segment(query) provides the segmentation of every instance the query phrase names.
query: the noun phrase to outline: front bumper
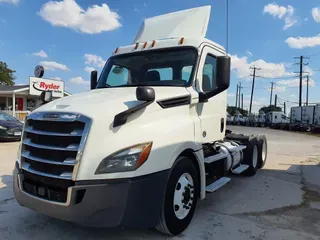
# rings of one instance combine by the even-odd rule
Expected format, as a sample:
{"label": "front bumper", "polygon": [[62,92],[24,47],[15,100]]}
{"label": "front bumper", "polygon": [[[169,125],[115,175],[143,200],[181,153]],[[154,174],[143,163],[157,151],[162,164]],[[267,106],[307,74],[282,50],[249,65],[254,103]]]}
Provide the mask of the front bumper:
{"label": "front bumper", "polygon": [[[87,226],[98,227],[121,227],[150,228],[157,225],[161,210],[169,171],[164,171],[137,178],[129,179],[105,180],[97,180],[76,182],[74,186],[68,188],[68,195],[66,203],[62,203],[45,200],[25,192],[22,188],[23,178],[23,174],[17,166],[14,171],[14,193],[16,199],[20,205],[59,219],[76,223]],[[80,202],[77,194],[80,192],[84,193]]]}

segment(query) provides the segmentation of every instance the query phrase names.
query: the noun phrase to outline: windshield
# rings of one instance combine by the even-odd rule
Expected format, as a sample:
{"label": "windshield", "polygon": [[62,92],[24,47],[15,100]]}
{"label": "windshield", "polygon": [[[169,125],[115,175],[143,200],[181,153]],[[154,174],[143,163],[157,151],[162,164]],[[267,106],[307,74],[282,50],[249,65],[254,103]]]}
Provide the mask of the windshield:
{"label": "windshield", "polygon": [[10,115],[5,113],[1,113],[0,111],[0,120],[5,121],[19,121],[17,119]]}
{"label": "windshield", "polygon": [[116,87],[143,86],[188,86],[192,79],[195,65],[197,58],[197,51],[193,48],[177,48],[173,49],[170,49],[158,51],[144,51],[132,54],[128,54],[120,56],[116,56],[109,59],[103,70],[98,82],[97,88]]}

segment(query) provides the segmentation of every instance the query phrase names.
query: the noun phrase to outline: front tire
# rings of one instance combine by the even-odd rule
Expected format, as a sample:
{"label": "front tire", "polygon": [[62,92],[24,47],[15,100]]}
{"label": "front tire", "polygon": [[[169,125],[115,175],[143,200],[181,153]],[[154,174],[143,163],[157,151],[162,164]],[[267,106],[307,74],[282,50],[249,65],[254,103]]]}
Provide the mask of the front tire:
{"label": "front tire", "polygon": [[175,165],[170,175],[167,185],[164,202],[161,212],[159,222],[156,228],[157,230],[166,234],[173,235],[178,235],[186,229],[190,223],[193,217],[196,207],[197,201],[199,194],[199,188],[198,173],[193,163],[189,158],[184,156],[180,156],[177,160]]}

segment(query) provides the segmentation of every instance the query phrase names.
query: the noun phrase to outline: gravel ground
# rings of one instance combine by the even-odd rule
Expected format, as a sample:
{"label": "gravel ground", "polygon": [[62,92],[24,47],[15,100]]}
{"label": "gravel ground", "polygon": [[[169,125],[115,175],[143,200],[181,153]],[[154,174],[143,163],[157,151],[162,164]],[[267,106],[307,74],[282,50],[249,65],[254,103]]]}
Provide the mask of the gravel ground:
{"label": "gravel ground", "polygon": [[[275,240],[320,239],[320,138],[303,134],[269,129],[230,126],[231,130],[248,134],[266,134],[268,141],[268,158],[266,166],[253,177],[249,178],[235,176],[229,184],[213,194],[209,194],[205,200],[199,203],[194,219],[188,229],[182,235],[170,239],[210,239],[241,240],[254,239],[259,240],[270,239]],[[13,196],[12,187],[12,171],[18,148],[18,143],[0,143],[0,239],[47,239],[128,239],[132,240],[139,239],[167,239],[170,238],[153,230],[103,229],[94,229],[86,228],[51,218],[22,207],[17,204]]]}

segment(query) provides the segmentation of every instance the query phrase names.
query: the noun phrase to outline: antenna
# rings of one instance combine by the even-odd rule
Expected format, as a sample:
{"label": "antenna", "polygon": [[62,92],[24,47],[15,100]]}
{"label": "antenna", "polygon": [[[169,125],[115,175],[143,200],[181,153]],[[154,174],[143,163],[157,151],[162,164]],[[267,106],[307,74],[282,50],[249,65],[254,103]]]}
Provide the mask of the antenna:
{"label": "antenna", "polygon": [[228,27],[229,23],[228,25],[229,17],[229,7],[228,0],[226,0],[226,57],[228,54]]}

